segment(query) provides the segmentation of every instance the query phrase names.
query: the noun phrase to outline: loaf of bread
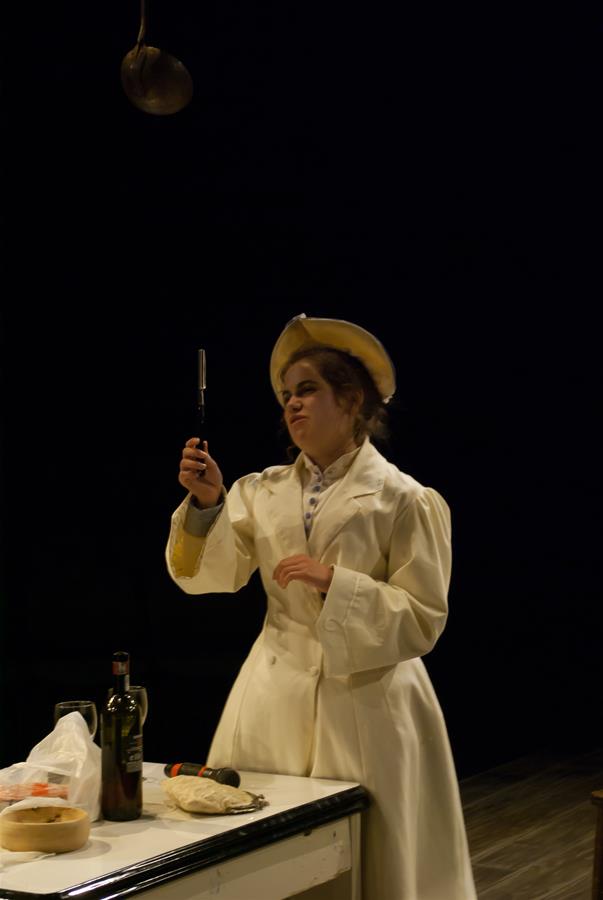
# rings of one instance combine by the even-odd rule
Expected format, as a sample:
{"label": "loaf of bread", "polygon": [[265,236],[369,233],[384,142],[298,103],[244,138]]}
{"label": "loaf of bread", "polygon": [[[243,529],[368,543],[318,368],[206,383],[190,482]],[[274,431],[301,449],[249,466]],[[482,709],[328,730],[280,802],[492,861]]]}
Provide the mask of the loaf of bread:
{"label": "loaf of bread", "polygon": [[202,778],[194,776],[180,775],[161,782],[169,805],[174,805],[188,812],[207,814],[224,814],[248,811],[266,806],[266,801],[244,790],[214,781],[210,778]]}

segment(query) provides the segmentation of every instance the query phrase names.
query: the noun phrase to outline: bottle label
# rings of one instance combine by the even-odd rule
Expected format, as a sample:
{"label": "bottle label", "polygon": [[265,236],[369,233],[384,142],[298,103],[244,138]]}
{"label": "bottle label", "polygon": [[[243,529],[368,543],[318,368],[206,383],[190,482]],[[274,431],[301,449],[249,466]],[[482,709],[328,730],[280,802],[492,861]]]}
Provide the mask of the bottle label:
{"label": "bottle label", "polygon": [[127,675],[129,671],[129,665],[127,661],[118,661],[112,660],[112,671],[113,675]]}
{"label": "bottle label", "polygon": [[123,762],[125,771],[129,773],[142,771],[143,763],[143,751],[142,734],[130,736],[128,741],[124,743],[123,750]]}

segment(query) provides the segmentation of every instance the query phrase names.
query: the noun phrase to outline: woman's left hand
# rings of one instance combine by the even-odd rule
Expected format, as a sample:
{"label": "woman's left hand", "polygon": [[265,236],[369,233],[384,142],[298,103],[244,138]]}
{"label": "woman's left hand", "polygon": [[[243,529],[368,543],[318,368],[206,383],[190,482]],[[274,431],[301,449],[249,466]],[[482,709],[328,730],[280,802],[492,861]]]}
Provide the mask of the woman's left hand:
{"label": "woman's left hand", "polygon": [[324,565],[305,555],[295,555],[281,560],[275,569],[272,576],[282,588],[286,588],[291,580],[300,580],[310,585],[323,593],[327,593],[333,576],[332,567]]}

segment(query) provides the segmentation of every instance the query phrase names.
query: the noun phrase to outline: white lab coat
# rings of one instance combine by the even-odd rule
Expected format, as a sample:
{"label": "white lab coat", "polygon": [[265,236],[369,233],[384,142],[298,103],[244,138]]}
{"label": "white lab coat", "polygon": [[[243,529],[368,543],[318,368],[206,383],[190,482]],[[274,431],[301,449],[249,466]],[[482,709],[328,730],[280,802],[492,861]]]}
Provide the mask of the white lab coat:
{"label": "white lab coat", "polygon": [[[475,893],[457,780],[444,719],[421,656],[431,651],[445,624],[451,560],[449,509],[441,496],[391,465],[367,439],[332,497],[326,500],[307,540],[302,515],[301,457],[294,465],[272,467],[239,479],[229,492],[225,506],[206,538],[191,538],[182,532],[189,496],[174,513],[167,551],[168,570],[186,593],[235,592],[245,585],[258,565],[267,598],[267,615],[261,632],[242,667],[226,703],[208,758],[209,765],[357,781],[371,793],[371,808],[363,814],[362,859],[363,900],[475,900]],[[332,582],[324,602],[318,591],[297,580],[282,590],[271,576],[281,558],[303,553],[335,568]]]}

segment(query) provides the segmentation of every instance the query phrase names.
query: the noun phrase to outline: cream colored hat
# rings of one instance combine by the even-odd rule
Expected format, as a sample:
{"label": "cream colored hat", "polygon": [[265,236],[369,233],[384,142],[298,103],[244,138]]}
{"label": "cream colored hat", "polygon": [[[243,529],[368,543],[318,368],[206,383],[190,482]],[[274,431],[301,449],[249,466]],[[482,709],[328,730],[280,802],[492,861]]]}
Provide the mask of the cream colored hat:
{"label": "cream colored hat", "polygon": [[380,341],[363,328],[347,321],[333,319],[309,318],[303,313],[290,320],[277,340],[273,349],[270,362],[270,376],[273,389],[282,406],[280,372],[291,355],[300,348],[325,345],[345,351],[358,358],[370,373],[384,402],[388,403],[396,390],[394,365]]}

